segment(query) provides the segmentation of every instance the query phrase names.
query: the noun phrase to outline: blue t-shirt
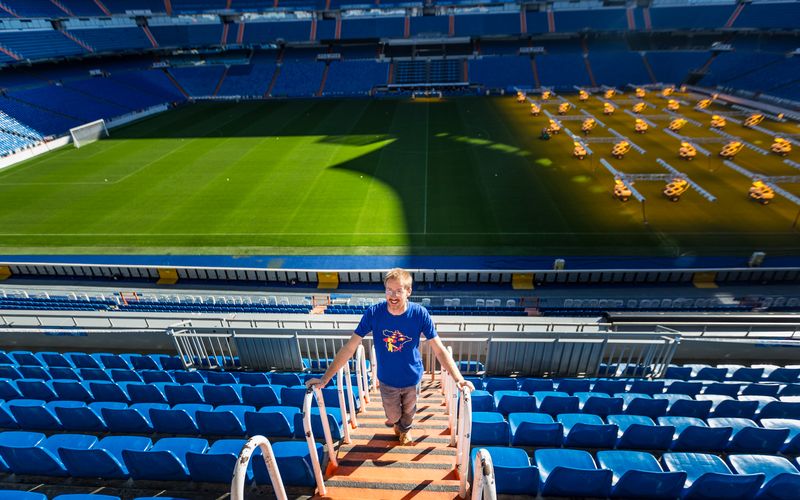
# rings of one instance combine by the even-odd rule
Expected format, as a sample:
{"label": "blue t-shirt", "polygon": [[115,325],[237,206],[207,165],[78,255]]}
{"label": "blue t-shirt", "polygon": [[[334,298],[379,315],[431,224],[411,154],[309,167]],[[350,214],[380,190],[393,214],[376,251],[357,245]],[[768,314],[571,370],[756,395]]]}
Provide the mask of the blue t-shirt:
{"label": "blue t-shirt", "polygon": [[393,387],[401,388],[415,386],[421,381],[423,373],[422,357],[419,348],[420,334],[424,334],[427,339],[435,338],[437,333],[427,310],[418,304],[409,302],[406,311],[400,315],[394,315],[389,312],[387,302],[384,301],[368,308],[354,332],[363,338],[372,331],[377,360],[377,375],[380,382]]}

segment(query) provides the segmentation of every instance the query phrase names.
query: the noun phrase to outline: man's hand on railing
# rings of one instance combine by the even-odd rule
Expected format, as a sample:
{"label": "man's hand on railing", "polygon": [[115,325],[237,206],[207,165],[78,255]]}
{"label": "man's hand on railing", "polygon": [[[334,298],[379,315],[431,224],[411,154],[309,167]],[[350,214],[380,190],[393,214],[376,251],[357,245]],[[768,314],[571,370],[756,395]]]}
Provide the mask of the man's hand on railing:
{"label": "man's hand on railing", "polygon": [[312,387],[317,386],[321,389],[323,388],[328,384],[325,382],[322,381],[324,380],[317,378],[313,378],[308,380],[304,383],[308,389],[314,388]]}
{"label": "man's hand on railing", "polygon": [[456,384],[460,387],[458,388],[467,387],[472,391],[476,390],[473,384],[473,383],[467,380],[462,380]]}

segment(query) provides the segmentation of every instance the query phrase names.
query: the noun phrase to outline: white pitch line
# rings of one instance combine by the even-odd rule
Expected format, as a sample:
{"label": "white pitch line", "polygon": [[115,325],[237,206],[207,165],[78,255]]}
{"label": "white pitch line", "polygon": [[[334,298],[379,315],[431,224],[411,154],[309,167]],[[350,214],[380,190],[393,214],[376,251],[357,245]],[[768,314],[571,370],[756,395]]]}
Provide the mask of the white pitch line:
{"label": "white pitch line", "polygon": [[426,145],[424,149],[425,153],[424,191],[423,218],[423,234],[427,234],[427,222],[428,200],[428,166],[429,144],[429,116],[430,104],[426,103],[426,127],[425,131]]}

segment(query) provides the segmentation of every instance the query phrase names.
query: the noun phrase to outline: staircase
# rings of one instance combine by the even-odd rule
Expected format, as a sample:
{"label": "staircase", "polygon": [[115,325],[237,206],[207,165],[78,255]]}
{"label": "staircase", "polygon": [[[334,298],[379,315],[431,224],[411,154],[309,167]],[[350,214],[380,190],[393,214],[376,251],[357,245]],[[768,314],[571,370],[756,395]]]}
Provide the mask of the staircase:
{"label": "staircase", "polygon": [[412,445],[400,446],[393,430],[384,426],[385,417],[379,393],[373,393],[364,413],[358,416],[359,427],[351,433],[351,443],[339,447],[337,455],[340,464],[336,470],[329,470],[325,478],[327,495],[313,497],[319,499],[432,499],[441,500],[458,498],[459,482],[455,469],[456,449],[448,446],[450,440],[444,402],[439,381],[431,382],[427,376],[422,383],[412,435],[415,439]]}

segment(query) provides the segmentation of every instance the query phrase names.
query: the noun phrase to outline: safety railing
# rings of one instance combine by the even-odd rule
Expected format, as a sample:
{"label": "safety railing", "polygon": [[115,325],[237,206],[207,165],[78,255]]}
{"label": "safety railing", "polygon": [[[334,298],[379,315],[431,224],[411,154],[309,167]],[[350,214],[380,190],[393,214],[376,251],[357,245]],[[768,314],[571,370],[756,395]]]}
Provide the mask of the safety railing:
{"label": "safety railing", "polygon": [[234,472],[231,484],[231,500],[244,500],[244,489],[247,478],[247,473],[248,465],[253,454],[257,447],[261,449],[263,458],[274,490],[275,497],[279,500],[287,500],[287,496],[280,472],[269,440],[265,436],[257,435],[249,439],[245,444],[240,452],[234,468]]}
{"label": "safety railing", "polygon": [[[357,385],[362,408],[366,408],[366,406],[369,402],[369,392],[370,388],[369,381],[369,373],[367,369],[365,350],[363,345],[359,345],[355,354],[355,361],[357,376]],[[374,361],[370,363],[374,366]]]}
{"label": "safety railing", "polygon": [[[337,372],[337,393],[340,410],[343,420],[343,441],[346,445],[350,443],[350,428],[357,428],[357,421],[352,384],[349,367],[346,363],[345,366]],[[345,402],[345,390],[343,384],[346,384],[347,399],[349,406],[349,426],[347,419],[348,412]]]}
{"label": "safety railing", "polygon": [[489,452],[484,448],[479,448],[473,460],[473,481],[471,487],[471,500],[497,500],[493,463]]}
{"label": "safety railing", "polygon": [[[456,446],[456,469],[460,482],[459,497],[465,498],[467,491],[467,484],[471,438],[472,416],[471,389],[467,387],[459,387],[454,378],[443,367],[442,374],[442,383],[444,387],[446,408],[446,413],[448,417],[448,425],[450,432],[450,446]],[[452,348],[447,350],[452,354]]]}
{"label": "safety railing", "polygon": [[338,467],[338,463],[325,407],[324,399],[320,388],[316,386],[307,390],[303,403],[303,421],[304,431],[308,447],[316,484],[317,484],[317,494],[323,496],[327,494],[321,465],[317,454],[315,437],[313,431],[311,419],[311,412],[312,398],[316,399],[318,407],[325,440],[325,445],[329,460],[333,468]]}

